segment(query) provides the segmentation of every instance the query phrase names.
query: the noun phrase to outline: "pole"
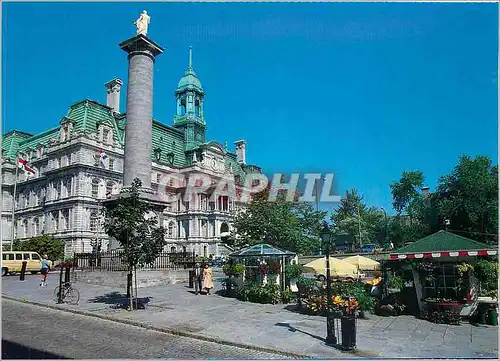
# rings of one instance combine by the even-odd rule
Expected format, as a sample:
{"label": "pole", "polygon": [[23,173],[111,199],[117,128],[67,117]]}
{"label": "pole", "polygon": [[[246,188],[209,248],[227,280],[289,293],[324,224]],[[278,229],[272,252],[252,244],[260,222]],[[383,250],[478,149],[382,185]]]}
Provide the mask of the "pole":
{"label": "pole", "polygon": [[63,286],[63,267],[60,268],[59,281],[59,288],[57,296],[58,300],[57,301],[58,304],[62,304],[63,302],[62,298]]}
{"label": "pole", "polygon": [[383,210],[385,217],[385,228],[384,241],[387,242],[388,233],[387,228],[388,225],[387,220],[387,214],[385,208],[381,207],[382,211]]}
{"label": "pole", "polygon": [[27,261],[23,261],[22,264],[22,266],[20,276],[20,281],[25,281],[25,276],[27,264]]}
{"label": "pole", "polygon": [[361,221],[360,217],[359,202],[358,202],[357,206],[358,222],[359,241],[359,245],[361,248]]}
{"label": "pole", "polygon": [[16,155],[17,158],[15,163],[16,165],[15,179],[13,191],[12,215],[11,235],[10,250],[11,251],[13,251],[13,246],[15,234],[15,216],[16,198],[17,186],[18,174],[19,166],[18,161],[19,163],[18,155]]}
{"label": "pole", "polygon": [[335,334],[335,321],[333,313],[333,308],[331,284],[331,280],[330,263],[329,259],[330,255],[330,240],[326,246],[325,252],[326,254],[326,279],[327,285],[326,283],[327,299],[327,331],[326,344],[333,346],[337,344],[337,340]]}

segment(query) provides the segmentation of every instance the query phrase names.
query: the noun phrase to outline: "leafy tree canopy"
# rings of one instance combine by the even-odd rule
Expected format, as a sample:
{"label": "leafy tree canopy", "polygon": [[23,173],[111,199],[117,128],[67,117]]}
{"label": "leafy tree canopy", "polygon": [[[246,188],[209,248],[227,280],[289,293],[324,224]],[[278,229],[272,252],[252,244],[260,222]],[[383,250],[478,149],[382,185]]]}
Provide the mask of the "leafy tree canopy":
{"label": "leafy tree canopy", "polygon": [[116,204],[110,205],[105,211],[106,221],[104,227],[107,234],[116,239],[124,250],[124,260],[128,265],[130,270],[138,266],[142,266],[154,262],[158,255],[163,249],[165,242],[164,238],[165,230],[162,226],[158,224],[158,220],[149,203],[141,199],[139,191],[141,187],[141,181],[135,178],[127,196],[118,200]]}
{"label": "leafy tree canopy", "polygon": [[254,196],[247,206],[245,210],[236,215],[234,222],[238,235],[235,239],[235,246],[253,245],[264,242],[280,248],[303,254],[313,254],[321,248],[319,235],[321,223],[327,212],[313,210],[311,204],[297,201],[297,197],[292,201],[286,201],[284,194],[278,194],[276,201],[269,201],[269,187]]}
{"label": "leafy tree canopy", "polygon": [[64,250],[65,246],[63,241],[56,239],[50,235],[45,235],[41,236],[35,237],[24,241],[15,240],[13,246],[13,251],[31,251],[36,252],[42,256],[46,254],[49,260],[56,261],[63,260],[64,254]]}
{"label": "leafy tree canopy", "polygon": [[333,228],[332,230],[335,235],[349,235],[353,242],[355,247],[359,248],[362,244],[375,242],[384,243],[385,233],[385,216],[383,210],[375,207],[369,207],[363,202],[363,198],[356,189],[346,191],[346,196],[342,199],[338,208],[333,211],[330,217],[333,223]]}

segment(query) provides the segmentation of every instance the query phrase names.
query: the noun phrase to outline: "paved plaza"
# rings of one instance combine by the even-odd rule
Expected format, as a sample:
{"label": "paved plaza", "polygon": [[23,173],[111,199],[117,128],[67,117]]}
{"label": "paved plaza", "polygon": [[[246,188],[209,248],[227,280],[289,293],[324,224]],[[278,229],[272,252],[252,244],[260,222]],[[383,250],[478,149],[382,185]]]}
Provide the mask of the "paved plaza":
{"label": "paved plaza", "polygon": [[[79,289],[81,296],[79,306],[62,305],[58,307],[89,312],[117,319],[134,321],[186,334],[264,348],[271,348],[277,351],[318,358],[348,357],[345,353],[324,345],[325,327],[325,317],[305,315],[295,312],[293,305],[265,305],[243,302],[215,294],[208,296],[203,295],[197,296],[184,284],[151,287],[139,289],[139,298],[145,305],[144,309],[129,313],[118,306],[123,300],[124,289],[75,282],[75,286]],[[455,357],[498,358],[498,328],[489,326],[473,326],[465,322],[458,326],[433,324],[410,316],[384,317],[369,315],[367,320],[358,320],[357,344],[358,348],[357,357],[399,357],[451,358]],[[52,274],[47,288],[38,288],[38,276],[27,276],[24,282],[13,276],[2,278],[2,295],[54,305],[53,292],[56,285],[56,275]],[[220,279],[216,279],[216,290],[220,289]]]}

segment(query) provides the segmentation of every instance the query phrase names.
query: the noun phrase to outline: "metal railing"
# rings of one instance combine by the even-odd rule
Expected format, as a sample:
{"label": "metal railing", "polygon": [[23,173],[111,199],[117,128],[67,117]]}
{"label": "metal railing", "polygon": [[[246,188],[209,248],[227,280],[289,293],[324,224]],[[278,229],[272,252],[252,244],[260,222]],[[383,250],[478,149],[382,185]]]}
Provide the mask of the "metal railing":
{"label": "metal railing", "polygon": [[[99,253],[74,253],[74,268],[77,269],[91,271],[127,271],[128,267],[124,259],[124,250],[113,250]],[[187,252],[171,253],[163,252],[158,255],[155,261],[150,264],[136,268],[139,270],[150,270],[148,271],[175,269],[185,269],[194,267],[195,261],[195,253]]]}

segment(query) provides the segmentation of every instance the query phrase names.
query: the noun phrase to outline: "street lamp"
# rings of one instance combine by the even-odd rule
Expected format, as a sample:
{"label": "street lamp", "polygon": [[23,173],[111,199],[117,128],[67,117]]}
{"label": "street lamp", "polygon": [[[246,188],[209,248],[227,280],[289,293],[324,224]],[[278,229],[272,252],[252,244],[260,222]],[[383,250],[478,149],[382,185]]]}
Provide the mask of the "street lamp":
{"label": "street lamp", "polygon": [[323,228],[321,232],[321,237],[326,258],[326,276],[327,310],[327,329],[326,344],[329,345],[334,346],[338,343],[335,335],[335,323],[333,311],[333,306],[331,284],[330,261],[330,252],[332,237],[331,232],[329,228],[327,223],[325,221]]}

